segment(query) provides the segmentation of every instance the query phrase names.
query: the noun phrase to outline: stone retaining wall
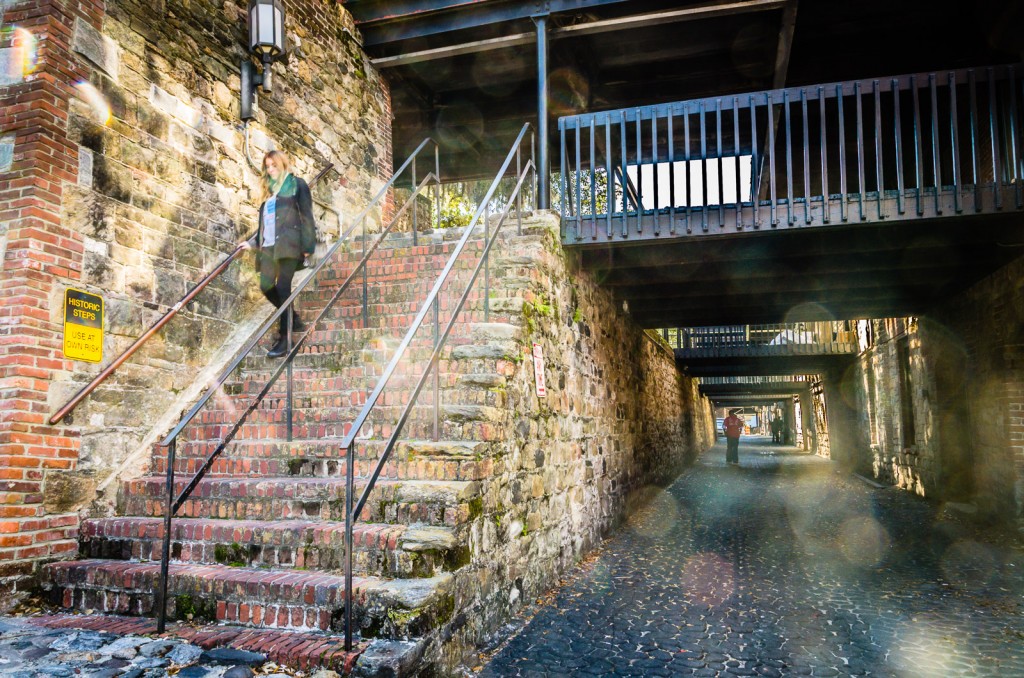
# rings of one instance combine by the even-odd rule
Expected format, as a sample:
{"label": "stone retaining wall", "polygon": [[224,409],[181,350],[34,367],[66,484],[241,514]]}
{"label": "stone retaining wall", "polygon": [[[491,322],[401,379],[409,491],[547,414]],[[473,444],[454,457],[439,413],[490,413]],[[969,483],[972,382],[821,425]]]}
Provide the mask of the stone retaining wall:
{"label": "stone retaining wall", "polygon": [[[514,247],[494,258],[495,304],[499,313],[521,314],[512,356],[498,365],[505,377],[506,417],[498,425],[505,429],[490,478],[482,482],[482,520],[475,521],[471,538],[472,564],[457,573],[455,619],[442,633],[443,643],[435,646],[441,665],[453,666],[465,651],[484,641],[522,605],[545,591],[640,503],[662,500],[661,486],[673,480],[683,468],[714,443],[714,422],[708,401],[699,394],[696,382],[678,371],[672,351],[655,332],[641,330],[608,291],[586,271],[573,267],[559,245],[557,215],[545,214],[527,226],[540,237],[514,239]],[[547,396],[538,398],[532,354],[534,343],[543,353]]]}

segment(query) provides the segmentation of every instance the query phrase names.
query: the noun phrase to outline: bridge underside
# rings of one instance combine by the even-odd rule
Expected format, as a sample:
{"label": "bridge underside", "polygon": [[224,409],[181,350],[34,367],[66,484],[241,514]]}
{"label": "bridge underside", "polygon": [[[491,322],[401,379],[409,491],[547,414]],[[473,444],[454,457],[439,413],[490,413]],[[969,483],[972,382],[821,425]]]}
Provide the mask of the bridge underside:
{"label": "bridge underside", "polygon": [[1024,230],[1019,212],[909,221],[808,228],[786,227],[731,235],[669,238],[611,245],[581,245],[576,247],[583,266],[628,305],[631,316],[647,328],[890,317],[921,314],[1024,252]]}
{"label": "bridge underside", "polygon": [[695,357],[687,354],[695,351],[676,350],[677,361],[686,368],[687,373],[693,376],[763,376],[817,374],[842,369],[852,361],[852,355],[782,355],[770,357],[728,355]]}

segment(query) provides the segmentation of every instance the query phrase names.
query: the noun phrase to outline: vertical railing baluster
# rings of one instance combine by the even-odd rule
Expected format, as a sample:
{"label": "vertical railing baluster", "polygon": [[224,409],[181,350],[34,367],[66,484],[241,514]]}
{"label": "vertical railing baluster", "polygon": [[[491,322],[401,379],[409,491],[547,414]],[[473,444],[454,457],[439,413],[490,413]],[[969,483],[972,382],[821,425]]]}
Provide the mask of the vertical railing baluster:
{"label": "vertical railing baluster", "polygon": [[811,224],[811,216],[810,207],[811,199],[810,176],[810,159],[809,148],[810,144],[808,106],[806,88],[801,88],[800,92],[802,113],[803,129],[803,160],[804,200],[805,224]]}
{"label": "vertical railing baluster", "polygon": [[702,197],[702,220],[701,224],[703,233],[708,231],[708,194],[707,171],[707,144],[706,113],[704,100],[699,105],[700,130],[701,140],[701,165]]}
{"label": "vertical railing baluster", "polygon": [[490,238],[489,230],[490,203],[485,204],[484,215],[484,244],[485,248],[484,259],[484,323],[489,322],[489,300],[490,284],[489,261],[489,248],[485,247]]}
{"label": "vertical railing baluster", "polygon": [[612,157],[611,128],[611,120],[610,115],[605,117],[605,169],[606,173],[605,177],[606,183],[606,232],[607,238],[610,242],[613,236],[612,223],[612,214],[614,207],[614,195],[613,191],[614,185],[612,170]]}
{"label": "vertical railing baluster", "polygon": [[817,93],[819,100],[820,130],[821,185],[822,189],[823,223],[827,224],[830,223],[830,196],[828,184],[827,132],[826,123],[826,101],[824,88],[819,85]]}
{"label": "vertical railing baluster", "polygon": [[292,335],[294,311],[294,305],[290,305],[285,312],[287,316],[286,321],[286,347],[287,363],[286,370],[287,374],[286,395],[286,438],[288,442],[292,442],[293,438],[293,361],[291,354],[292,348]]}
{"label": "vertical railing baluster", "polygon": [[[517,228],[517,235],[522,236],[522,190],[519,190],[516,195]],[[516,172],[517,182],[522,173],[521,166],[521,146],[516,146]]]}
{"label": "vertical railing baluster", "polygon": [[719,97],[716,101],[716,132],[717,166],[718,206],[719,224],[720,229],[724,227],[724,178],[723,155],[722,122],[722,101]]}
{"label": "vertical railing baluster", "polygon": [[954,199],[954,208],[956,213],[961,213],[963,209],[962,204],[962,184],[961,180],[958,123],[957,92],[956,74],[950,71],[948,78],[950,93],[950,119],[952,175]]}
{"label": "vertical railing baluster", "polygon": [[935,206],[936,214],[942,214],[942,207],[940,197],[942,187],[941,170],[941,160],[940,155],[941,151],[938,118],[938,102],[936,74],[932,73],[928,75],[931,104],[933,168],[935,195]]}
{"label": "vertical railing baluster", "polygon": [[792,127],[792,120],[791,109],[788,90],[783,90],[782,95],[782,104],[784,108],[784,116],[786,128],[785,140],[786,144],[786,152],[787,202],[787,225],[792,225],[794,221],[794,203],[793,168]]}
{"label": "vertical railing baluster", "polygon": [[686,231],[688,234],[692,233],[691,218],[691,193],[690,160],[691,156],[690,121],[690,115],[688,105],[684,103],[683,108],[684,130],[684,144],[685,148],[684,161],[684,181],[685,203],[685,221]]}
{"label": "vertical railing baluster", "polygon": [[980,212],[982,208],[982,198],[980,174],[980,135],[977,108],[977,91],[975,73],[974,69],[968,69],[968,76],[969,102],[972,174],[974,193],[974,206],[975,212]]}
{"label": "vertical railing baluster", "polygon": [[596,116],[591,115],[590,122],[590,144],[589,148],[590,154],[589,168],[588,172],[590,179],[590,206],[592,233],[592,240],[597,240],[597,226],[596,183],[597,179],[596,170]]}
{"label": "vertical railing baluster", "polygon": [[993,188],[995,207],[998,210],[1002,209],[1002,195],[1001,191],[1002,173],[1000,151],[1000,140],[997,101],[997,95],[994,70],[990,67],[987,71],[989,98],[989,111],[993,174]]}
{"label": "vertical railing baluster", "polygon": [[774,135],[775,127],[773,123],[774,117],[774,105],[771,99],[771,93],[765,93],[767,115],[766,124],[768,131],[769,178],[770,196],[769,195],[771,227],[776,228],[778,223],[777,214],[777,199],[775,175],[775,137]]}
{"label": "vertical railing baluster", "polygon": [[839,164],[840,174],[840,211],[841,221],[846,222],[848,219],[848,198],[846,174],[846,149],[845,126],[844,103],[844,89],[842,84],[836,84],[836,95],[838,115]]}
{"label": "vertical railing baluster", "polygon": [[561,211],[562,219],[563,223],[561,228],[563,240],[565,238],[568,219],[567,208],[567,180],[566,176],[567,170],[567,154],[566,143],[565,118],[559,119],[560,149],[560,175],[559,179]]}
{"label": "vertical railing baluster", "polygon": [[755,230],[759,228],[760,224],[760,203],[758,191],[758,174],[760,166],[757,152],[758,146],[756,103],[753,94],[748,99],[751,123],[751,169],[750,184],[753,218],[753,226]]}
{"label": "vertical railing baluster", "polygon": [[742,230],[743,225],[742,218],[742,200],[740,159],[741,149],[740,144],[739,101],[739,97],[733,97],[733,123],[734,145],[734,188],[736,196],[735,208],[736,212],[735,217],[735,225],[738,230]]}
{"label": "vertical railing baluster", "polygon": [[861,87],[861,83],[858,81],[854,83],[854,94],[856,102],[856,122],[857,156],[858,194],[859,216],[861,221],[866,219],[864,207],[865,179],[865,152],[863,122],[863,108]]}
{"label": "vertical railing baluster", "polygon": [[916,186],[915,196],[917,216],[923,216],[923,203],[922,199],[923,183],[922,133],[921,128],[921,119],[919,94],[915,75],[910,76],[910,83],[912,94],[914,121],[915,174]]}
{"label": "vertical railing baluster", "polygon": [[669,199],[670,235],[676,235],[675,214],[676,197],[675,190],[675,162],[674,139],[674,110],[672,106],[668,106],[667,129],[667,133],[669,172]]}
{"label": "vertical railing baluster", "polygon": [[[439,441],[439,420],[440,400],[439,382],[440,362],[434,365],[433,382],[433,421],[432,440],[435,442]],[[435,296],[432,306],[433,316],[433,346],[436,351],[440,339],[439,320],[439,296]]]}
{"label": "vertical railing baluster", "polygon": [[1020,134],[1017,104],[1016,83],[1016,76],[1015,67],[1011,65],[1008,69],[1008,80],[1010,99],[1010,114],[1008,130],[1009,134],[1009,144],[1012,155],[1012,173],[1011,178],[1015,187],[1015,205],[1019,210],[1024,204],[1024,192],[1021,179],[1021,164],[1022,155],[1019,147],[1020,139]]}
{"label": "vertical railing baluster", "polygon": [[[530,154],[532,181],[531,182],[531,196],[530,200],[531,206],[531,213],[536,213],[539,204],[538,195],[538,184],[539,180],[536,161],[536,132],[531,130],[531,149]],[[550,195],[545,196],[550,204]]]}
{"label": "vertical railing baluster", "polygon": [[412,205],[412,234],[414,246],[418,245],[418,206],[419,200],[416,191],[418,185],[417,174],[417,156],[413,156],[411,170],[411,188],[413,192]]}
{"label": "vertical railing baluster", "polygon": [[437,222],[437,227],[441,228],[441,186],[442,188],[439,165],[439,147],[437,143],[434,143],[435,175],[435,202]]}
{"label": "vertical railing baluster", "polygon": [[628,201],[629,197],[628,184],[628,163],[627,132],[626,115],[624,110],[620,111],[621,163],[621,172],[620,181],[622,189],[622,204],[623,208],[622,219],[622,238],[628,237]]}
{"label": "vertical railing baluster", "polygon": [[174,466],[176,462],[176,439],[172,439],[167,448],[166,499],[164,513],[164,528],[159,586],[157,593],[157,611],[158,615],[157,626],[157,633],[161,634],[165,632],[166,626],[169,568],[170,552],[171,554],[172,525],[174,510]]}
{"label": "vertical railing baluster", "polygon": [[[362,274],[363,328],[369,328],[368,293],[368,266],[362,265]],[[367,251],[367,240],[368,236],[367,229],[367,221],[364,217],[362,221],[362,253],[364,259]]]}
{"label": "vertical railing baluster", "polygon": [[659,190],[659,175],[660,167],[658,149],[658,140],[657,109],[652,109],[651,120],[652,146],[652,168],[653,190],[653,206],[654,210],[653,225],[653,232],[655,236],[660,236],[660,213]]}
{"label": "vertical railing baluster", "polygon": [[883,151],[882,122],[880,84],[877,79],[872,82],[873,91],[874,111],[875,150],[876,170],[876,202],[878,219],[882,220],[887,216],[883,208],[884,186]]}
{"label": "vertical railing baluster", "polygon": [[903,157],[903,150],[901,128],[902,124],[901,119],[900,103],[901,93],[898,79],[893,78],[891,82],[894,106],[894,138],[896,158],[897,192],[897,203],[898,213],[901,215],[905,213],[905,200],[904,191],[905,189]]}
{"label": "vertical railing baluster", "polygon": [[575,195],[576,240],[579,241],[583,239],[582,213],[581,158],[581,141],[580,122],[578,117],[574,121],[575,151],[575,175],[572,182],[574,187]]}
{"label": "vertical railing baluster", "polygon": [[354,603],[353,588],[353,524],[354,520],[353,511],[354,479],[355,463],[354,465],[355,445],[354,439],[349,445],[346,451],[345,526],[344,540],[345,544],[344,581],[345,588],[344,595],[344,642],[345,650],[349,652],[352,650],[353,622],[352,608]]}
{"label": "vertical railing baluster", "polygon": [[637,178],[636,192],[637,212],[637,233],[642,234],[643,196],[642,155],[642,113],[639,107],[635,111],[635,128]]}

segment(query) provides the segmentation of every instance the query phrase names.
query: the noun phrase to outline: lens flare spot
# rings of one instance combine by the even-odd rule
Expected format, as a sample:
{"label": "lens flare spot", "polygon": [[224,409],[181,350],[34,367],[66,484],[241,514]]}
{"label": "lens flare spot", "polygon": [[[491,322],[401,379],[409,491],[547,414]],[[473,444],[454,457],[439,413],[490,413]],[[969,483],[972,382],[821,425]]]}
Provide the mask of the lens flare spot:
{"label": "lens flare spot", "polygon": [[735,575],[733,565],[715,553],[705,552],[693,556],[685,561],[681,574],[681,583],[692,601],[703,605],[718,606],[725,602],[735,591]]}
{"label": "lens flare spot", "polygon": [[886,530],[872,518],[863,516],[848,519],[842,523],[839,536],[839,547],[846,560],[855,565],[862,567],[873,567],[882,563],[891,545],[891,540]]}
{"label": "lens flare spot", "polygon": [[112,119],[111,108],[105,97],[91,83],[83,81],[76,84],[74,88],[78,91],[79,95],[88,106],[91,112],[93,121],[103,125],[109,125]]}
{"label": "lens flare spot", "polygon": [[948,548],[941,559],[940,566],[944,576],[950,583],[961,588],[975,590],[983,588],[992,578],[997,568],[995,557],[985,545],[973,541],[966,540],[956,542]]}
{"label": "lens flare spot", "polygon": [[38,63],[38,43],[34,35],[27,29],[20,27],[14,27],[11,45],[13,52],[9,64],[11,71],[8,75],[20,78],[28,77],[36,70]]}
{"label": "lens flare spot", "polygon": [[652,539],[663,537],[679,523],[679,510],[677,502],[670,494],[659,488],[646,488],[630,502],[636,506],[629,513],[627,520],[628,527],[640,536]]}

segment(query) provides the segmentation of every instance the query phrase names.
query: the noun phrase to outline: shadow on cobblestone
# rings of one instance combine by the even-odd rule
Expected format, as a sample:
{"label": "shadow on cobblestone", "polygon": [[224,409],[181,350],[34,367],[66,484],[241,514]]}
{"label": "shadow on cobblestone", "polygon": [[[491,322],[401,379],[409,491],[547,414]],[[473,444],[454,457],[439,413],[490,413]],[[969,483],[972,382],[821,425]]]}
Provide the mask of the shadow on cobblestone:
{"label": "shadow on cobblestone", "polygon": [[683,676],[879,675],[883,676],[1024,675],[1024,553],[1014,535],[986,530],[947,518],[937,505],[892,489],[878,490],[837,471],[832,463],[757,439],[744,439],[739,468],[724,465],[724,446],[716,446],[667,490],[648,489],[645,503],[631,512],[625,524],[543,609],[483,669],[484,676]]}

